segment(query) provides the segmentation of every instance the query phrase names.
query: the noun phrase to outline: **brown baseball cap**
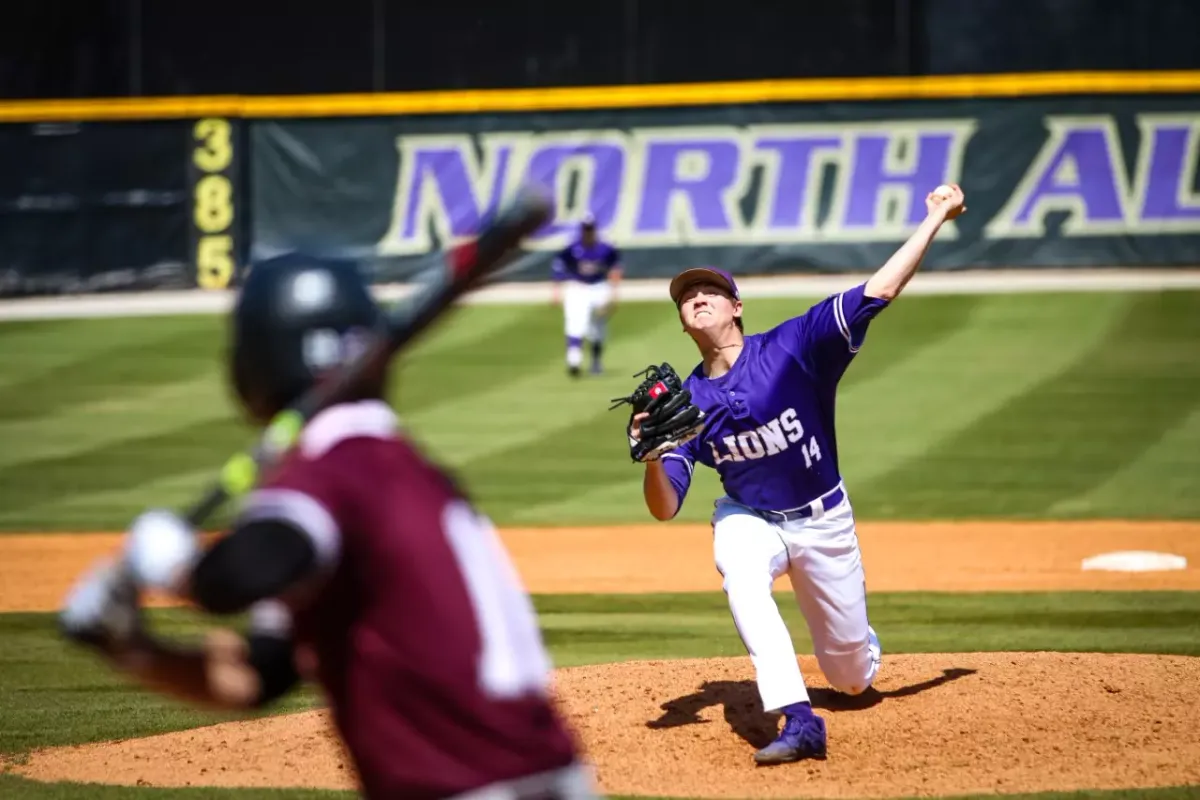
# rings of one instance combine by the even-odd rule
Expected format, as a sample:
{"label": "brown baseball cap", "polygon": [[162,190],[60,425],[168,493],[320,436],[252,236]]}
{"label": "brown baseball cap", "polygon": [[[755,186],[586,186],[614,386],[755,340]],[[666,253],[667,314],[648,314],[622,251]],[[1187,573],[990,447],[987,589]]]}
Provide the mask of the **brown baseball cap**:
{"label": "brown baseball cap", "polygon": [[726,271],[711,267],[698,267],[685,270],[674,277],[670,284],[669,291],[671,298],[676,305],[680,303],[680,298],[686,289],[697,283],[707,282],[726,288],[735,300],[740,299],[739,291],[731,274]]}

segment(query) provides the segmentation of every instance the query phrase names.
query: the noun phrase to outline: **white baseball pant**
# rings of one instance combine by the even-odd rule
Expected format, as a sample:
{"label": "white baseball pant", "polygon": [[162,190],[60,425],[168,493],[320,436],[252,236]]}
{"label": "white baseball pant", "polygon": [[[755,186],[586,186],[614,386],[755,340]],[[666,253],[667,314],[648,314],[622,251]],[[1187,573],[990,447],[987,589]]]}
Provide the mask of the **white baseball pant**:
{"label": "white baseball pant", "polygon": [[586,338],[591,344],[593,356],[593,369],[598,371],[600,357],[607,330],[607,316],[608,306],[612,299],[612,287],[608,280],[590,284],[577,281],[568,281],[563,289],[562,299],[566,340],[566,360],[569,367],[576,369],[581,365],[583,358],[582,344]]}
{"label": "white baseball pant", "polygon": [[603,342],[606,334],[607,308],[612,298],[612,285],[606,280],[592,284],[588,284],[577,281],[567,281],[562,296],[565,335],[569,339],[581,340],[585,339],[591,342]]}
{"label": "white baseball pant", "polygon": [[764,710],[772,713],[790,704],[809,700],[791,637],[772,594],[773,581],[787,573],[797,602],[808,626],[818,662],[831,687],[851,695],[860,694],[872,684],[880,665],[880,646],[868,624],[865,581],[853,512],[847,496],[834,508],[820,510],[811,518],[777,522],[725,496],[716,501],[713,519],[714,557],[737,629],[752,661]]}

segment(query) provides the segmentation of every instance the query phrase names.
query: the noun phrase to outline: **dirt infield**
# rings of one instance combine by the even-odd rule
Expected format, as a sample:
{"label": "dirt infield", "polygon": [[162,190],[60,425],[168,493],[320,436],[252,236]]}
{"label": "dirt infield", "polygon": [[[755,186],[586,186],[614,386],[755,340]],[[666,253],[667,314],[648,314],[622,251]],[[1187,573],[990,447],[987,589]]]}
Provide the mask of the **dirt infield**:
{"label": "dirt infield", "polygon": [[[579,731],[604,792],[697,797],[890,797],[1200,784],[1200,729],[1191,723],[1200,673],[1200,659],[1155,655],[1007,654],[886,655],[877,688],[853,708],[825,686],[813,658],[800,659],[816,705],[825,708],[830,732],[830,759],[763,770],[752,767],[750,752],[770,738],[777,722],[761,712],[748,658],[615,664],[559,670],[557,680],[560,700]],[[1178,590],[1200,590],[1200,523],[866,523],[859,530],[871,591]],[[149,785],[292,786],[351,788],[355,778],[328,728],[323,711],[227,724],[155,737],[35,752],[16,772],[32,778]],[[531,592],[612,593],[668,591],[719,591],[708,526],[672,525],[608,528],[503,530],[503,535]],[[119,540],[113,535],[0,536],[0,612],[55,609],[74,576],[98,555],[112,552]],[[1186,557],[1187,569],[1142,574],[1083,571],[1083,558],[1121,550],[1152,550]]]}
{"label": "dirt infield", "polygon": [[[1200,522],[1165,522],[1082,521],[1078,522],[860,523],[858,532],[870,591],[1200,590]],[[719,591],[721,581],[712,563],[711,530],[707,525],[665,524],[622,527],[506,529],[501,533],[529,590],[536,593],[619,593]],[[53,610],[57,608],[73,579],[97,557],[115,552],[120,537],[110,534],[14,534],[0,536],[0,612]],[[1121,550],[1150,550],[1184,556],[1188,563],[1185,570],[1142,573],[1081,571],[1083,558]]]}

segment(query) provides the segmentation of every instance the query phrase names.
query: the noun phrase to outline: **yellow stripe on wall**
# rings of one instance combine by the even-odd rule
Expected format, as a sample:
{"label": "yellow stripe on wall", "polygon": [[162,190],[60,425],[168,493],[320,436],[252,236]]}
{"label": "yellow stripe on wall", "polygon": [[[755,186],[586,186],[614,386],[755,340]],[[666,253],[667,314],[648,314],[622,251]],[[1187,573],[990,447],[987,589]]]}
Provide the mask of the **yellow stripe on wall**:
{"label": "yellow stripe on wall", "polygon": [[809,79],[590,87],[280,96],[196,96],[0,102],[0,122],[135,120],[210,117],[336,117],[487,113],[800,102],[887,100],[921,100],[1072,95],[1200,93],[1200,71],[1164,71],[1160,72],[1062,72],[903,77]]}

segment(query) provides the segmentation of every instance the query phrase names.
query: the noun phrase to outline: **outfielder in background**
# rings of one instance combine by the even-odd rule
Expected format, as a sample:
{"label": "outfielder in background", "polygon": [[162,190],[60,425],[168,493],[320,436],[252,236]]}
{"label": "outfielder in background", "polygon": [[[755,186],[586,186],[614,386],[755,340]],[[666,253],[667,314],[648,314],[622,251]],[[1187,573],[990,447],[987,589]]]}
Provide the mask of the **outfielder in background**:
{"label": "outfielder in background", "polygon": [[[841,377],[864,342],[870,321],[903,291],[942,225],[965,211],[963,192],[957,185],[939,187],[926,198],[927,216],[907,242],[866,282],[829,297],[766,332],[744,336],[738,287],[727,272],[703,268],[686,270],[675,277],[669,289],[684,328],[695,342],[703,360],[682,383],[666,363],[640,387],[642,398],[658,398],[631,416],[630,439],[634,459],[645,461],[644,500],[659,521],[674,518],[685,500],[697,462],[718,471],[725,494],[716,501],[712,519],[714,557],[737,629],[755,668],[757,684],[765,712],[782,712],[784,724],[777,739],[754,754],[758,764],[773,764],[826,756],[826,724],[813,711],[789,632],[771,593],[774,580],[787,573],[811,635],[815,654],[826,678],[836,690],[855,696],[870,687],[881,664],[880,642],[868,620],[865,579],[850,499],[839,468],[834,421],[835,395]],[[669,413],[686,418],[674,431],[655,412],[674,394],[676,403]],[[704,414],[698,425],[683,413],[697,406]]]}
{"label": "outfielder in background", "polygon": [[[77,582],[59,618],[68,637],[94,647],[114,665],[146,686],[198,705],[230,709],[256,709],[272,703],[308,678],[320,684],[366,798],[445,798],[472,791],[508,798],[594,798],[572,734],[547,697],[550,666],[531,603],[492,527],[447,476],[408,442],[385,398],[386,367],[367,377],[349,398],[318,413],[304,429],[295,450],[248,499],[227,534],[203,549],[183,519],[167,511],[148,511],[133,522],[122,549],[128,572],[103,563]],[[248,416],[261,425],[353,354],[360,335],[386,322],[355,268],[286,256],[251,270],[233,314],[232,382]],[[215,615],[250,612],[248,635],[216,629],[201,646],[173,642],[151,633],[140,622],[138,593],[147,589],[169,593]]]}
{"label": "outfielder in background", "polygon": [[581,223],[579,239],[559,252],[552,263],[552,276],[554,280],[554,302],[561,305],[563,311],[568,373],[574,378],[580,375],[583,359],[583,347],[585,340],[591,347],[591,373],[602,373],[602,357],[608,322],[616,304],[616,291],[622,276],[619,250],[614,246],[598,239],[594,217],[589,213]]}

